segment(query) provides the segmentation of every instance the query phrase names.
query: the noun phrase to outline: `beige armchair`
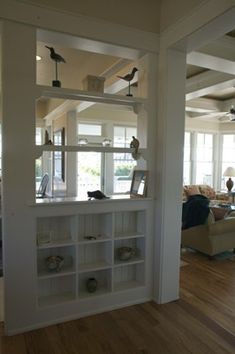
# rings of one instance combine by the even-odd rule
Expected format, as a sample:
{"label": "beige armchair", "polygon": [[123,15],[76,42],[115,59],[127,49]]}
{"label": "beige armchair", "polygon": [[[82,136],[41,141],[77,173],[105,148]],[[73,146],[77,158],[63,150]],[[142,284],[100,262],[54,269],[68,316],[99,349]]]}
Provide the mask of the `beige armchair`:
{"label": "beige armchair", "polygon": [[209,214],[207,224],[195,226],[188,229],[182,230],[181,243],[182,247],[188,247],[199,251],[206,254],[211,258],[215,255],[228,250],[233,249],[235,250],[235,212],[229,213],[229,217],[215,222],[213,219],[212,213]]}

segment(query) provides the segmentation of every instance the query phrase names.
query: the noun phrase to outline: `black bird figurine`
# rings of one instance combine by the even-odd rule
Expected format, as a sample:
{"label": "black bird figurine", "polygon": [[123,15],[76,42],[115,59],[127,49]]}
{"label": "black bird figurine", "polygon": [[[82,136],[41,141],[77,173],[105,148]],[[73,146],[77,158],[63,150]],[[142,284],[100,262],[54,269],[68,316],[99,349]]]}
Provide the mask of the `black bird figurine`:
{"label": "black bird figurine", "polygon": [[56,80],[53,80],[52,82],[52,86],[59,87],[61,87],[61,83],[58,79],[58,72],[57,63],[66,63],[65,59],[62,56],[55,52],[54,47],[44,46],[50,50],[50,57],[55,63],[55,68]]}
{"label": "black bird figurine", "polygon": [[116,76],[119,78],[124,80],[128,82],[128,92],[127,96],[133,96],[130,92],[130,83],[133,79],[136,72],[137,71],[139,70],[135,67],[134,67],[131,72],[132,73],[129,73],[124,76]]}
{"label": "black bird figurine", "polygon": [[93,198],[96,199],[109,199],[109,197],[105,196],[104,193],[99,190],[94,190],[96,191],[88,191],[87,194],[89,199]]}

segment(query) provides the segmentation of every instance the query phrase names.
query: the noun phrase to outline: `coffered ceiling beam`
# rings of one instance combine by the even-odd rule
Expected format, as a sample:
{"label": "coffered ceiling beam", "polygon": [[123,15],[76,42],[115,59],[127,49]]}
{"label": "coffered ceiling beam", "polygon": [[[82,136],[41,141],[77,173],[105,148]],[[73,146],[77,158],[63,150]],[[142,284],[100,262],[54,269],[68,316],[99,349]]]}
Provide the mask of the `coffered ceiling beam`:
{"label": "coffered ceiling beam", "polygon": [[[223,36],[213,41],[204,47],[207,48],[205,49],[210,48],[211,50],[215,50],[216,54],[218,51],[225,50],[229,52],[227,53],[231,53],[231,59],[234,55],[235,42],[235,38],[228,35]],[[231,52],[229,51],[230,49],[231,51]]]}
{"label": "coffered ceiling beam", "polygon": [[230,60],[224,59],[217,56],[210,55],[198,52],[192,52],[187,55],[187,63],[193,65],[224,73],[235,75],[235,62]]}
{"label": "coffered ceiling beam", "polygon": [[56,32],[41,29],[37,31],[37,38],[39,41],[56,44],[65,47],[77,49],[86,51],[96,53],[114,56],[131,60],[135,60],[139,58],[145,54],[144,50],[139,50],[122,46],[114,45],[109,43],[105,43],[98,41],[93,40]]}
{"label": "coffered ceiling beam", "polygon": [[221,116],[226,114],[228,112],[215,112],[213,113],[203,114],[199,115],[197,114],[191,113],[187,115],[190,119],[194,119],[207,120],[211,120],[211,119],[215,120],[217,118],[221,117]]}
{"label": "coffered ceiling beam", "polygon": [[222,103],[219,101],[214,99],[202,98],[198,98],[187,101],[186,110],[187,112],[202,113],[209,113],[220,112],[220,111],[222,107]]}
{"label": "coffered ceiling beam", "polygon": [[222,102],[222,110],[228,112],[231,108],[231,106],[235,107],[235,98],[231,98],[233,99],[229,99]]}
{"label": "coffered ceiling beam", "polygon": [[210,71],[207,71],[186,80],[186,101],[196,98],[211,94],[217,91],[233,87],[235,84],[235,79],[233,75]]}

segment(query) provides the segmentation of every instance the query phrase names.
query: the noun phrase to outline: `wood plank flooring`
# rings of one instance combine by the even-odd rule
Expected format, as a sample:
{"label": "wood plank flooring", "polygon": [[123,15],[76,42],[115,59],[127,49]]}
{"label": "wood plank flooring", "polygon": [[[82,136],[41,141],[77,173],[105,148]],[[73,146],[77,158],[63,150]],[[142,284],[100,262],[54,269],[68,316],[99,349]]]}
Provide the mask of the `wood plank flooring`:
{"label": "wood plank flooring", "polygon": [[169,354],[184,354],[188,353],[199,354],[235,353],[235,259],[209,261],[207,258],[197,253],[186,252],[181,255],[185,263],[181,268],[181,285],[180,300],[164,305],[158,305],[153,302],[133,306],[49,327],[10,337],[5,337],[3,333],[3,324],[0,329],[0,354]]}

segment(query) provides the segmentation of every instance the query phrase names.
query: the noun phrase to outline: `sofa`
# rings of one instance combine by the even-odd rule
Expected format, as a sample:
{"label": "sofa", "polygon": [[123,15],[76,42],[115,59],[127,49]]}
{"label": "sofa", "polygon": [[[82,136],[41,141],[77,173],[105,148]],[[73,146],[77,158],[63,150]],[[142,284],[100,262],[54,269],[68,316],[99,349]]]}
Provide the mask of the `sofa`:
{"label": "sofa", "polygon": [[229,202],[229,197],[228,193],[216,192],[215,191],[213,188],[208,185],[198,184],[200,185],[184,185],[183,188],[183,193],[182,198],[184,202],[187,198],[189,192],[193,190],[194,192],[197,188],[199,192],[199,193],[205,196],[212,201],[216,203],[217,202]]}
{"label": "sofa", "polygon": [[232,249],[235,250],[235,212],[231,212],[228,217],[220,220],[216,221],[211,210],[205,224],[201,225],[194,226],[188,229],[182,230],[181,237],[181,247],[188,247],[196,250],[208,255],[211,260],[216,254]]}

